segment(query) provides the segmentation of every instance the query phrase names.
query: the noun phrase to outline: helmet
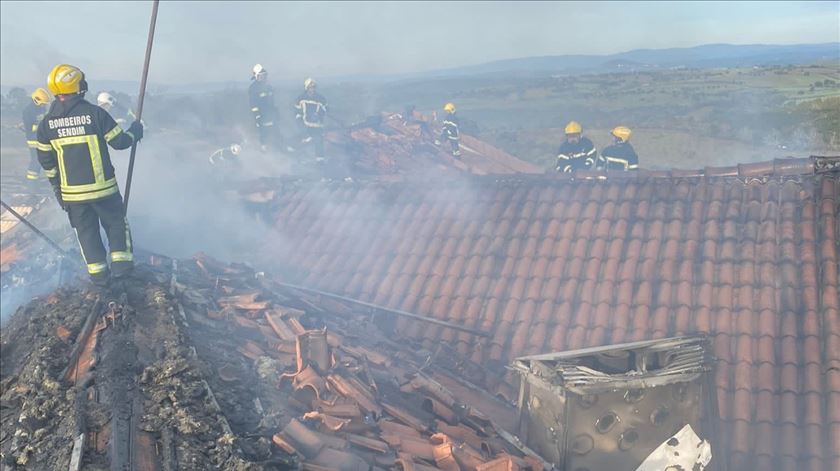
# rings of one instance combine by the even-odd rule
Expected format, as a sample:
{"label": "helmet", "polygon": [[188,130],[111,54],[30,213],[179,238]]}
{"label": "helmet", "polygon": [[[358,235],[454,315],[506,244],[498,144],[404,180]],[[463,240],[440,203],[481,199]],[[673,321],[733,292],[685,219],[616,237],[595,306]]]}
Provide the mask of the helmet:
{"label": "helmet", "polygon": [[316,86],[317,85],[314,79],[310,78],[307,78],[304,82],[304,88],[307,90]]}
{"label": "helmet", "polygon": [[454,104],[450,102],[449,102],[444,105],[443,109],[447,112],[451,113],[455,112],[456,109]]}
{"label": "helmet", "polygon": [[50,101],[50,97],[48,93],[44,88],[38,88],[31,94],[31,98],[36,105],[40,106],[46,104]]}
{"label": "helmet", "polygon": [[565,134],[579,134],[582,132],[582,128],[580,124],[575,121],[571,121],[566,125],[565,130]]}
{"label": "helmet", "polygon": [[80,69],[74,66],[66,64],[59,64],[52,69],[47,79],[47,84],[50,91],[55,95],[61,95],[83,93],[87,91],[87,85],[84,74]]}
{"label": "helmet", "polygon": [[623,142],[627,141],[631,135],[631,130],[624,126],[618,126],[611,131],[611,134],[615,137],[619,139]]}
{"label": "helmet", "polygon": [[239,155],[239,154],[241,151],[241,146],[238,144],[232,144],[230,147],[230,152],[234,155]]}
{"label": "helmet", "polygon": [[97,95],[97,104],[100,106],[112,106],[116,103],[116,99],[108,92],[102,92]]}
{"label": "helmet", "polygon": [[252,72],[255,76],[260,74],[267,73],[267,70],[260,64],[255,64],[252,69]]}

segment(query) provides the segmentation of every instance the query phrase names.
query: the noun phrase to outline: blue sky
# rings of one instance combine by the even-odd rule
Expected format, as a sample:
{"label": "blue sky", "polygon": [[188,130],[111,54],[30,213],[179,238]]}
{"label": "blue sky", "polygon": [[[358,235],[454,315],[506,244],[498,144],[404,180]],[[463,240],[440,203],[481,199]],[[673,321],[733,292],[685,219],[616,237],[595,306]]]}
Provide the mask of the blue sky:
{"label": "blue sky", "polygon": [[[160,8],[150,81],[172,83],[247,80],[251,65],[261,61],[275,76],[290,78],[327,75],[404,73],[474,64],[513,57],[567,54],[606,54],[640,48],[685,47],[708,43],[765,44],[840,42],[840,2],[462,2],[238,2],[162,1]],[[56,62],[68,62],[81,66],[89,76],[117,80],[136,80],[140,75],[151,3],[146,1],[78,2],[30,2],[0,1],[0,81],[5,85],[38,82]]]}

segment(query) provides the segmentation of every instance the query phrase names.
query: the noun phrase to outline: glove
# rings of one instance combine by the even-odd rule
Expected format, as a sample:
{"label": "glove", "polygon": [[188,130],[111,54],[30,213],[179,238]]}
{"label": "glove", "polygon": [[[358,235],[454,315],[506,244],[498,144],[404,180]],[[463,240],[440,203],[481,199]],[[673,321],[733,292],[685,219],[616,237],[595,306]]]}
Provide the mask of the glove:
{"label": "glove", "polygon": [[60,187],[59,185],[53,185],[53,189],[55,197],[58,203],[62,210],[67,211],[67,207],[65,202],[63,200]]}
{"label": "glove", "polygon": [[128,127],[128,132],[132,134],[134,137],[135,142],[139,142],[143,137],[144,129],[143,124],[139,121],[135,121]]}
{"label": "glove", "polygon": [[441,144],[440,140],[436,139],[434,141],[434,145],[436,146],[440,146]]}

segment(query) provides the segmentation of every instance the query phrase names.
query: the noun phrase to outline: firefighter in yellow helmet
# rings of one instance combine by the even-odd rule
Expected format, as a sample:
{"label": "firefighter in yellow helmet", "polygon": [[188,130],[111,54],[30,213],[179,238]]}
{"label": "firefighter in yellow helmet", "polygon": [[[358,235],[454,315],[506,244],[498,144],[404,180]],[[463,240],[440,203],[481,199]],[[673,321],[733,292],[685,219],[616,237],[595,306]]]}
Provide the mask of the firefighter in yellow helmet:
{"label": "firefighter in yellow helmet", "polygon": [[[143,137],[143,125],[136,120],[125,132],[104,109],[85,100],[87,85],[84,73],[76,66],[61,63],[53,68],[46,83],[56,99],[37,129],[38,159],[53,187],[58,202],[68,215],[71,226],[75,229],[88,272],[96,288],[104,289],[111,285],[111,272],[118,282],[111,286],[120,289],[120,280],[129,274],[133,267],[132,243],[124,204],[118,186],[108,147],[120,150],[128,148]],[[110,268],[100,233],[100,223],[106,232],[110,253]]]}
{"label": "firefighter in yellow helmet", "polygon": [[582,127],[577,121],[570,121],[564,129],[566,140],[558,149],[556,169],[559,172],[571,172],[577,170],[595,169],[597,155],[597,151],[592,141],[582,135]]}
{"label": "firefighter in yellow helmet", "polygon": [[457,158],[461,157],[460,144],[460,138],[459,121],[456,115],[456,109],[454,104],[450,102],[444,105],[444,110],[446,114],[443,120],[443,125],[441,134],[439,139],[434,142],[438,146],[444,139],[448,141],[450,145],[452,155]]}
{"label": "firefighter in yellow helmet", "polygon": [[38,162],[37,143],[37,138],[36,134],[38,126],[41,121],[45,116],[50,99],[48,92],[42,88],[37,88],[31,95],[31,100],[25,107],[22,114],[22,126],[26,136],[26,141],[30,151],[30,160],[26,176],[27,180],[34,181],[39,178],[41,168]]}
{"label": "firefighter in yellow helmet", "polygon": [[625,171],[638,169],[638,156],[629,141],[631,134],[631,130],[624,126],[619,126],[610,131],[614,139],[613,144],[604,148],[599,159],[599,166],[611,170],[620,170]]}

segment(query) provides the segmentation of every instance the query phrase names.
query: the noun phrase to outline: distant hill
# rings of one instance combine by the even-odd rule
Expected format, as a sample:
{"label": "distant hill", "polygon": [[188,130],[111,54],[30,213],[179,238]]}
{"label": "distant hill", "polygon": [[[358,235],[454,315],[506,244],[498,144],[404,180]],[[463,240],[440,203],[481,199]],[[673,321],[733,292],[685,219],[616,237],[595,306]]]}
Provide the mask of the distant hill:
{"label": "distant hill", "polygon": [[433,71],[419,75],[427,77],[463,76],[496,73],[575,73],[683,67],[703,68],[771,65],[806,64],[821,61],[840,61],[840,42],[819,44],[781,45],[746,45],[712,44],[686,48],[654,49],[641,49],[608,55],[569,55],[530,57],[495,61],[476,65]]}
{"label": "distant hill", "polygon": [[[840,62],[840,42],[817,44],[781,45],[749,45],[711,44],[685,48],[653,49],[640,49],[608,55],[567,55],[530,57],[502,60],[462,67],[407,74],[373,75],[346,75],[323,78],[322,84],[342,82],[381,82],[494,74],[539,76],[553,74],[574,74],[676,68],[703,68],[809,64],[822,61]],[[149,82],[150,93],[183,94],[195,94],[230,89],[245,89],[250,83],[246,75],[241,81],[212,82],[188,84],[164,84]],[[112,90],[136,96],[139,83],[134,81],[91,80],[90,87],[91,91]],[[271,80],[275,87],[288,86],[298,87],[298,81],[275,77]],[[5,95],[12,86],[3,83],[0,90]]]}

